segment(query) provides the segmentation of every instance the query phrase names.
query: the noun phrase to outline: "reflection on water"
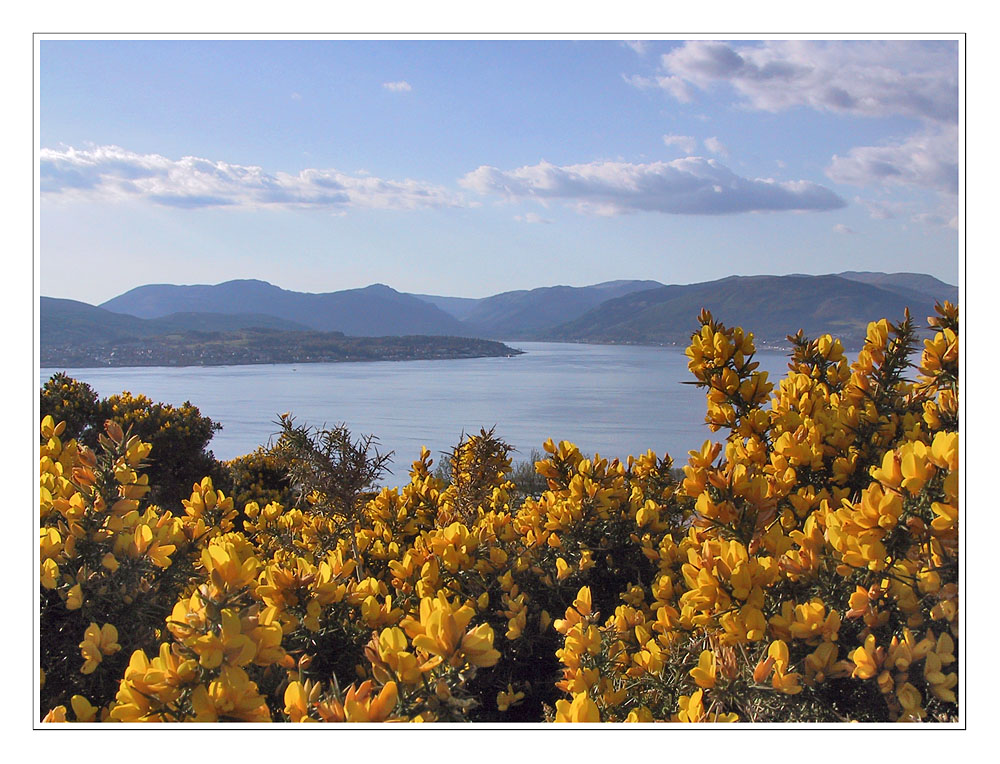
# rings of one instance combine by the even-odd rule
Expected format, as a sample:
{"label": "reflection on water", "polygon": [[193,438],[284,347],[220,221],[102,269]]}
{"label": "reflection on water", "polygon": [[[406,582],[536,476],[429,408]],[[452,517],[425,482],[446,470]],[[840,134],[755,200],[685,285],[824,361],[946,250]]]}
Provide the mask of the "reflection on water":
{"label": "reflection on water", "polygon": [[[704,425],[704,393],[681,382],[692,379],[682,349],[553,343],[509,342],[527,353],[510,358],[388,362],[162,368],[66,369],[71,376],[89,383],[102,397],[126,390],[176,405],[188,400],[223,427],[209,445],[218,458],[228,459],[251,451],[275,434],[278,414],[291,411],[297,422],[315,425],[344,423],[356,434],[375,434],[382,450],[394,450],[393,473],[404,475],[424,444],[437,456],[456,444],[461,434],[495,426],[498,434],[517,449],[515,460],[525,458],[548,438],[574,441],[584,452],[621,457],[646,451],[669,452],[678,463],[708,438],[720,439]],[[786,370],[786,356],[774,351],[761,351],[756,358],[774,379]],[[41,369],[41,382],[59,369]]]}

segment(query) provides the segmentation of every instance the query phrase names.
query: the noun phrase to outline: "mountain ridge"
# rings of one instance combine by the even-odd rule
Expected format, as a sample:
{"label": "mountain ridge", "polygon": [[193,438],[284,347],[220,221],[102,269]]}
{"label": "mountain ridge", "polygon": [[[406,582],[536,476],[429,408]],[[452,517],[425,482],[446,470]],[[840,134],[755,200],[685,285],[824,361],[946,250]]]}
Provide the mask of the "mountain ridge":
{"label": "mountain ridge", "polygon": [[44,297],[40,298],[40,365],[69,367],[231,365],[390,360],[425,360],[517,355],[522,352],[498,342],[464,337],[409,335],[350,337],[339,331],[322,332],[269,315],[253,314],[175,313],[161,318],[145,319],[113,312],[78,301]]}
{"label": "mountain ridge", "polygon": [[99,308],[142,318],[158,318],[176,312],[206,312],[232,314],[252,312],[270,315],[301,324],[316,331],[339,331],[352,336],[392,336],[411,335],[464,336],[467,332],[458,320],[436,306],[382,284],[374,284],[363,288],[324,293],[311,293],[286,290],[264,281],[243,278],[214,285],[144,285],[128,291],[101,304]]}
{"label": "mountain ridge", "polygon": [[468,312],[463,321],[472,333],[493,338],[522,336],[575,318],[609,299],[634,292],[664,286],[657,281],[620,280],[581,287],[558,285],[527,290],[508,291],[480,299]]}
{"label": "mountain ridge", "polygon": [[289,331],[324,331],[359,337],[422,335],[496,339],[643,344],[685,344],[696,327],[696,316],[705,307],[727,325],[742,325],[764,342],[783,344],[786,335],[801,329],[809,336],[828,332],[850,344],[859,344],[868,321],[883,317],[899,320],[908,306],[920,327],[937,300],[957,301],[958,289],[926,274],[847,271],[839,274],[737,275],[695,284],[665,284],[650,280],[614,280],[582,287],[562,285],[504,292],[479,299],[405,293],[381,283],[337,292],[294,292],[258,279],[236,279],[214,285],[153,284],[136,287],[95,307],[78,301],[45,297],[41,330],[44,345],[54,340],[107,341],[130,336],[139,338],[188,331],[236,331],[255,328]]}
{"label": "mountain ridge", "polygon": [[926,316],[933,314],[934,300],[913,290],[895,291],[834,274],[820,276],[802,275],[778,276],[733,276],[714,281],[688,285],[672,285],[623,296],[606,302],[575,320],[550,329],[537,337],[546,340],[610,343],[686,345],[696,327],[696,317],[702,308],[710,309],[717,319],[730,326],[742,326],[763,343],[782,346],[787,344],[785,337],[801,329],[810,337],[828,333],[842,340],[846,346],[859,346],[863,340],[868,321],[884,317],[898,322],[908,307],[918,327],[922,327]]}

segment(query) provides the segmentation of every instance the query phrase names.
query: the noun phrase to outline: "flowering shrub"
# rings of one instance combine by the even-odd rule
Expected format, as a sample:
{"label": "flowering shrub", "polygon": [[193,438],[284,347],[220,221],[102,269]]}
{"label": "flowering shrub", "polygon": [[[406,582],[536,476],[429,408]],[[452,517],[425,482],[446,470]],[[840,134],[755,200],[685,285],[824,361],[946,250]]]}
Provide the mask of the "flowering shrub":
{"label": "flowering shrub", "polygon": [[546,490],[524,497],[511,480],[510,448],[489,431],[463,438],[450,456],[448,483],[436,476],[426,448],[412,465],[407,485],[376,490],[385,462],[370,438],[355,441],[346,429],[312,431],[284,416],[275,449],[232,462],[241,507],[206,477],[177,508],[149,504],[148,443],[109,420],[95,450],[62,438],[64,425],[47,416],[42,420],[40,548],[42,709],[47,721],[359,722],[386,721],[721,722],[754,721],[949,721],[958,716],[958,310],[947,302],[938,308],[914,381],[905,376],[916,341],[912,321],[872,323],[856,362],[849,363],[838,340],[795,335],[788,374],[774,385],[756,366],[752,335],[726,327],[704,311],[687,353],[695,383],[707,391],[706,425],[726,438],[691,451],[680,478],[669,458],[650,452],[624,461],[585,456],[573,443],[548,441],[535,469]]}
{"label": "flowering shrub", "polygon": [[198,408],[187,402],[177,406],[155,402],[145,396],[124,392],[99,399],[95,391],[88,385],[59,372],[44,383],[40,396],[41,417],[48,415],[65,426],[63,436],[94,449],[108,419],[152,446],[155,455],[146,467],[151,486],[150,501],[166,505],[179,504],[187,495],[191,483],[207,475],[214,478],[228,477],[207,447],[214,434],[221,429],[221,425],[202,415]]}

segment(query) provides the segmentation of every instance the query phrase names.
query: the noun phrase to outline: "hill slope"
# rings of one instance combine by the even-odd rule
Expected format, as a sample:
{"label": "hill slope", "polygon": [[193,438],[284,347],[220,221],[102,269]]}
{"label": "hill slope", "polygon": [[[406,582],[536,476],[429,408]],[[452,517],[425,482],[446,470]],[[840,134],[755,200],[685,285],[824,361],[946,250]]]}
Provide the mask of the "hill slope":
{"label": "hill slope", "polygon": [[436,306],[445,312],[460,320],[464,320],[480,300],[480,298],[474,298],[454,297],[409,293],[412,296]]}
{"label": "hill slope", "polygon": [[339,331],[351,336],[440,335],[462,336],[468,333],[458,320],[430,303],[379,284],[363,288],[327,293],[308,293],[289,291],[260,280],[234,280],[215,285],[147,285],[135,288],[102,304],[100,308],[143,318],[156,318],[179,312],[207,312],[229,314],[252,312],[266,314],[297,323],[319,331]]}
{"label": "hill slope", "polygon": [[574,319],[608,300],[635,292],[663,286],[657,281],[621,280],[582,287],[557,286],[507,292],[481,299],[468,311],[463,320],[468,332],[478,336],[512,338],[526,338]]}
{"label": "hill slope", "polygon": [[957,305],[959,294],[958,287],[946,283],[926,274],[910,273],[896,273],[848,271],[836,274],[847,279],[869,284],[909,297],[915,297],[922,296],[933,301],[948,300]]}
{"label": "hill slope", "polygon": [[129,315],[118,313],[78,301],[42,296],[39,303],[40,341],[42,346],[67,345],[76,342],[108,342],[128,338],[143,338],[189,331],[233,331],[253,328],[289,331],[300,331],[308,328],[300,324],[268,315],[241,313],[228,315],[213,313],[177,313],[154,319],[144,319]]}
{"label": "hill slope", "polygon": [[785,336],[801,328],[809,337],[830,333],[852,347],[863,342],[867,322],[882,317],[900,320],[908,306],[918,326],[922,326],[926,316],[933,313],[934,300],[922,295],[909,297],[869,284],[832,275],[820,276],[770,276],[734,277],[692,285],[673,285],[631,294],[606,302],[575,320],[546,332],[545,339],[611,343],[686,344],[697,327],[697,314],[707,307],[716,318],[731,326],[740,325],[753,332],[762,343],[785,346]]}

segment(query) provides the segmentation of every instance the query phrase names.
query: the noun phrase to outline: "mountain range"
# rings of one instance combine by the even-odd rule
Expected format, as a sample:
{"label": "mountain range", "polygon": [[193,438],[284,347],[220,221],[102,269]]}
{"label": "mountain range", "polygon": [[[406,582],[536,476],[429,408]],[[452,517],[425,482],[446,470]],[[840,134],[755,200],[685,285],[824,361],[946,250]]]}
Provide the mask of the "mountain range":
{"label": "mountain range", "polygon": [[234,280],[215,285],[195,285],[185,286],[161,284],[140,286],[101,304],[102,309],[148,319],[168,317],[178,312],[218,313],[227,315],[251,313],[264,314],[299,324],[318,331],[339,331],[352,336],[440,335],[470,336],[457,318],[426,301],[381,284],[329,293],[308,293],[289,291],[260,280]]}
{"label": "mountain range", "polygon": [[765,344],[784,345],[786,336],[802,328],[809,337],[829,332],[851,347],[862,343],[867,322],[883,317],[898,321],[907,307],[920,327],[938,300],[958,301],[958,288],[927,275],[907,273],[845,272],[830,275],[734,276],[710,282],[669,286],[650,280],[618,280],[582,287],[556,286],[506,292],[479,299],[403,293],[381,284],[329,293],[308,293],[286,290],[260,280],[234,280],[215,285],[150,284],[133,289],[97,306],[71,300],[42,297],[40,309],[41,346],[67,346],[74,342],[109,342],[190,332],[231,332],[249,329],[295,332],[337,332],[358,337],[426,335],[511,340],[538,340],[646,344],[686,344],[697,325],[697,314],[705,307],[727,325],[741,325]]}
{"label": "mountain range", "polygon": [[700,284],[667,286],[635,293],[605,302],[575,319],[546,331],[546,339],[565,341],[687,345],[702,307],[711,310],[714,317],[729,326],[741,326],[753,332],[759,344],[786,346],[786,336],[802,329],[808,338],[830,333],[850,348],[862,345],[868,322],[884,317],[894,321],[901,320],[908,307],[918,329],[924,327],[926,317],[933,314],[935,301],[947,299],[957,303],[957,288],[943,284],[901,279],[899,284],[891,278],[894,274],[841,274],[817,276],[808,275],[732,277]]}

